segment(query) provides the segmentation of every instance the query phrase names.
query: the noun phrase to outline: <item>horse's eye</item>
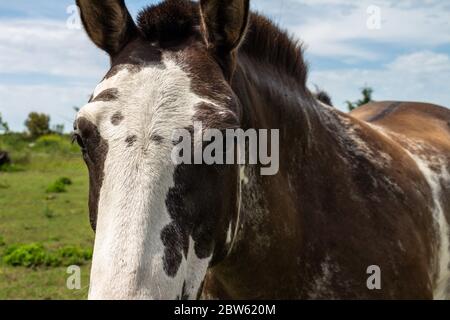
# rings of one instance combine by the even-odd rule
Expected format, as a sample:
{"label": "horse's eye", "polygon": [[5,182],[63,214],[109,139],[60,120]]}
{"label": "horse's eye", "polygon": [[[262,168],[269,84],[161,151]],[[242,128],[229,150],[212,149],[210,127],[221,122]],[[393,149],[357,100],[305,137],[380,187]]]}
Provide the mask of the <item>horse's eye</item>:
{"label": "horse's eye", "polygon": [[74,143],[76,141],[78,145],[79,145],[83,152],[86,150],[84,142],[80,134],[75,132],[75,133],[72,134],[72,143]]}

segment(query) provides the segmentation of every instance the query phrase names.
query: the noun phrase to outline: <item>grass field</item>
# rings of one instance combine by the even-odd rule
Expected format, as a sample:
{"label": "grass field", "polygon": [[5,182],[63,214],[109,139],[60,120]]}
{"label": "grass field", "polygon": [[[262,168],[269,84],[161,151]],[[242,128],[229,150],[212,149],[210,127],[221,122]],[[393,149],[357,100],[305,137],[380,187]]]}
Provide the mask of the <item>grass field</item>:
{"label": "grass field", "polygon": [[[86,261],[82,267],[81,290],[69,290],[66,285],[68,274],[66,265],[56,266],[35,265],[31,266],[13,266],[5,262],[7,249],[17,245],[38,244],[50,252],[69,246],[79,247],[88,250],[92,249],[94,235],[89,225],[87,205],[88,183],[87,171],[79,153],[78,147],[71,145],[69,137],[47,136],[32,142],[19,135],[10,136],[0,136],[0,149],[10,152],[14,165],[0,170],[0,299],[83,299],[87,297],[90,262]],[[62,177],[70,178],[71,184],[65,187],[66,191],[62,193],[49,193],[48,187]]]}

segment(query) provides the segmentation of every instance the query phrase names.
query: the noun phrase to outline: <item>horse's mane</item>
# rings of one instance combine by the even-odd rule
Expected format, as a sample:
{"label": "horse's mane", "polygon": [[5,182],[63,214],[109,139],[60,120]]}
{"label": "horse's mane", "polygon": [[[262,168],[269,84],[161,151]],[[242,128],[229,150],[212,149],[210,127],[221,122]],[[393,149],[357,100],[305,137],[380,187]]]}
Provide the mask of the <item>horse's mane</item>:
{"label": "horse's mane", "polygon": [[[306,88],[307,72],[308,69],[303,57],[303,48],[301,42],[297,41],[285,31],[281,29],[267,18],[257,13],[252,13],[250,16],[249,28],[246,36],[240,48],[240,52],[246,54],[254,59],[266,62],[277,67],[282,71],[294,77]],[[150,41],[169,42],[185,39],[195,32],[200,23],[198,3],[187,0],[167,0],[159,4],[148,6],[139,13],[138,18],[138,26],[145,38]]]}

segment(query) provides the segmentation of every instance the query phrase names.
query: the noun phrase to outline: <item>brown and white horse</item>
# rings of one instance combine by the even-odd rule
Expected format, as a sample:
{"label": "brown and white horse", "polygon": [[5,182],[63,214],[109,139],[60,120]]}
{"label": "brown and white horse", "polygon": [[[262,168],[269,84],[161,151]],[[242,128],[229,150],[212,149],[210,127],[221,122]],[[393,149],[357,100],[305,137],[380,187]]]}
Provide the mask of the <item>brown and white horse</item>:
{"label": "brown and white horse", "polygon": [[[365,106],[348,115],[317,101],[306,87],[307,71],[299,44],[265,18],[249,11],[249,0],[203,0],[198,3],[185,0],[169,0],[141,11],[136,25],[122,0],[77,0],[85,29],[94,43],[109,54],[112,68],[96,88],[90,101],[77,115],[75,133],[90,172],[90,218],[96,233],[89,297],[93,299],[223,299],[327,299],[450,298],[449,241],[450,197],[450,111],[441,107],[416,103],[385,102]],[[194,121],[201,121],[206,128],[280,129],[280,172],[272,176],[260,176],[260,165],[175,165],[170,156],[174,146],[173,131],[182,128],[192,129]],[[376,287],[368,286],[369,270],[377,270],[380,282]]]}

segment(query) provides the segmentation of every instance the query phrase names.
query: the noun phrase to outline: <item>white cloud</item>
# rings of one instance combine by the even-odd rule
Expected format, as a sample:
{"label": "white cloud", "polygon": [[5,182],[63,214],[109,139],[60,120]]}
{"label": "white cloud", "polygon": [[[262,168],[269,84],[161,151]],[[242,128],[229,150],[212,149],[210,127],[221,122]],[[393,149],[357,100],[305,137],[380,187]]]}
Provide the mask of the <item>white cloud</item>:
{"label": "white cloud", "polygon": [[2,73],[37,73],[51,75],[84,78],[97,78],[104,71],[108,60],[90,43],[82,30],[71,30],[67,28],[65,21],[41,20],[2,20],[0,24],[0,69]]}
{"label": "white cloud", "polygon": [[[405,0],[401,1],[375,0],[253,0],[253,6],[271,17],[306,42],[309,55],[323,59],[338,60],[354,66],[339,70],[335,69],[326,70],[320,65],[312,65],[310,81],[330,91],[336,103],[343,106],[344,101],[359,98],[359,88],[365,84],[374,86],[376,99],[394,99],[428,101],[450,106],[450,63],[448,54],[436,53],[436,47],[450,44],[450,3],[446,0]],[[0,20],[0,71],[3,75],[14,74],[15,84],[0,81],[0,111],[15,130],[21,130],[26,116],[31,111],[39,111],[51,114],[54,123],[65,122],[70,128],[70,120],[73,116],[72,106],[84,104],[90,92],[108,69],[108,58],[89,41],[83,30],[69,30],[66,26],[65,6],[60,5],[61,18],[57,20],[38,18]],[[382,21],[381,30],[369,30],[366,25],[368,15],[366,11],[369,5],[380,5]],[[384,66],[381,62],[393,55],[393,47],[402,52],[414,52],[396,58]],[[41,81],[40,85],[28,85],[24,78],[39,73]],[[127,1],[135,13],[146,0]],[[61,83],[53,84],[55,80],[45,81],[45,75],[61,79]],[[38,16],[40,9],[34,10],[29,10],[29,16]],[[379,64],[377,69],[368,69],[365,62],[371,62],[371,68]],[[28,3],[22,2],[21,7],[30,8]],[[22,75],[24,83],[17,83]]]}
{"label": "white cloud", "polygon": [[85,104],[92,89],[91,87],[87,86],[48,85],[44,84],[40,85],[7,85],[0,85],[0,112],[3,116],[3,119],[8,122],[12,130],[22,130],[24,121],[29,113],[35,111],[50,114],[52,123],[63,123],[68,130],[70,130],[75,117],[74,106],[81,106]]}
{"label": "white cloud", "polygon": [[[66,123],[66,129],[70,129],[70,120],[74,115],[72,107],[82,105],[87,101],[87,97],[95,85],[108,70],[108,58],[90,42],[83,30],[71,30],[67,28],[65,21],[49,20],[25,20],[16,19],[0,21],[0,70],[3,75],[14,75],[15,83],[3,80],[0,83],[0,112],[9,123],[13,130],[22,130],[24,121],[29,112],[36,111],[51,114],[53,123]],[[27,79],[32,77],[38,73],[40,81],[39,85],[29,85]],[[55,80],[51,77],[56,77],[60,83],[55,84]],[[24,79],[18,84],[17,79]]]}
{"label": "white cloud", "polygon": [[[450,44],[450,3],[446,0],[404,0],[400,1],[384,0],[284,0],[278,1],[260,0],[254,6],[269,15],[282,26],[287,28],[305,43],[307,48],[307,55],[315,61],[325,61],[327,66],[317,64],[311,65],[310,84],[316,84],[330,92],[335,102],[341,109],[345,110],[345,101],[360,99],[360,88],[365,85],[371,85],[375,90],[375,100],[410,100],[436,103],[450,107],[450,59],[447,54],[435,52]],[[367,10],[372,5],[379,6],[381,15],[381,29],[369,29],[366,22],[370,16]],[[336,60],[342,62],[339,67],[329,67],[336,64]],[[398,57],[398,52],[404,53]]]}
{"label": "white cloud", "polygon": [[406,72],[423,74],[428,73],[439,73],[446,72],[450,71],[450,59],[448,55],[444,54],[439,54],[429,51],[422,51],[407,55],[399,56],[391,63],[388,66],[390,70],[401,72]]}
{"label": "white cloud", "polygon": [[351,100],[352,101],[360,98],[360,89],[363,85],[367,85],[375,89],[374,100],[391,100],[414,101],[428,102],[450,107],[450,99],[448,86],[450,77],[450,57],[444,54],[439,54],[428,51],[423,51],[397,57],[394,61],[378,69],[353,69],[333,70],[315,71],[310,74],[310,84],[317,84],[330,93],[337,107],[345,111],[345,100]]}
{"label": "white cloud", "polygon": [[[285,0],[276,2],[263,0],[254,6],[269,14],[306,43],[311,54],[324,57],[345,58],[364,60],[376,60],[382,58],[388,49],[384,45],[395,46],[433,47],[450,44],[450,6],[447,0],[435,0],[421,1],[407,0],[399,1],[377,0]],[[380,7],[381,29],[368,29],[367,24],[370,15],[367,10],[372,5]],[[367,43],[375,45],[368,48]]]}

